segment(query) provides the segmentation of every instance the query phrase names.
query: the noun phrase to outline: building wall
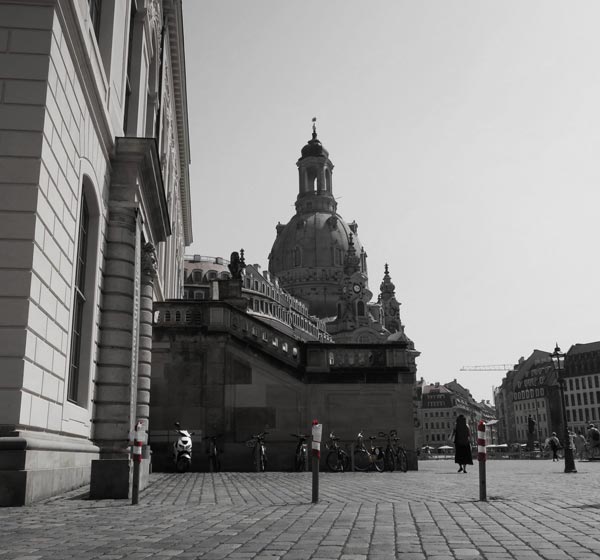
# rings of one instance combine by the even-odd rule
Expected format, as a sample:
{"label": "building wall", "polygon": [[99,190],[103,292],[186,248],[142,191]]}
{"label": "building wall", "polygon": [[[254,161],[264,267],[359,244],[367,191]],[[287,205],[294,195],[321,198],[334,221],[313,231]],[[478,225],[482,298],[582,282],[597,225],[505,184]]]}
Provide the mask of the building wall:
{"label": "building wall", "polygon": [[[181,293],[181,276],[171,270],[176,259],[170,255],[156,278],[156,291],[143,277],[142,243],[152,242],[164,255],[167,243],[178,248],[190,240],[191,230],[182,205],[189,186],[178,139],[186,135],[179,123],[186,123],[187,115],[175,114],[181,99],[168,114],[173,156],[164,157],[163,175],[153,152],[154,141],[136,140],[124,150],[117,140],[125,134],[125,105],[138,107],[129,116],[130,136],[161,136],[161,129],[154,126],[150,94],[159,81],[152,82],[150,67],[160,49],[156,30],[162,29],[163,7],[180,20],[177,1],[140,0],[132,20],[132,1],[104,0],[100,28],[94,29],[87,0],[49,0],[38,2],[0,1],[0,184],[3,195],[0,199],[0,243],[4,253],[0,268],[0,300],[4,311],[2,320],[5,334],[0,343],[3,380],[0,386],[0,505],[28,503],[89,481],[91,461],[102,455],[105,444],[98,440],[99,426],[108,427],[123,452],[122,431],[113,429],[117,425],[125,426],[125,440],[135,416],[136,402],[147,394],[142,386],[149,381],[146,325],[151,324],[144,316],[143,300]],[[77,284],[84,292],[78,383],[69,387]],[[89,213],[83,283],[76,276],[82,225],[82,202],[85,198]],[[165,63],[162,95],[175,90],[175,77],[169,68]],[[176,59],[183,42],[167,38],[168,51]],[[167,216],[166,193],[159,192],[167,184],[173,191]],[[138,37],[129,53],[130,21]],[[108,347],[120,360],[106,361]],[[126,94],[127,72],[134,87]],[[178,237],[168,242],[172,229]],[[127,419],[116,411],[127,409]],[[128,66],[128,54],[137,58]],[[120,312],[121,322],[113,319]]]}
{"label": "building wall", "polygon": [[[564,439],[564,426],[561,401],[557,373],[552,367],[549,353],[535,350],[527,360],[521,359],[513,371],[509,372],[496,392],[496,401],[501,429],[501,439],[508,443],[516,442],[527,443],[527,419],[530,414],[536,421],[536,439],[543,442],[553,431],[558,434],[560,439]],[[584,434],[589,423],[600,423],[600,342],[573,345],[565,355],[564,370],[560,374],[565,380],[565,397],[567,421],[570,430]]]}
{"label": "building wall", "polygon": [[[170,447],[173,441],[175,420],[195,432],[194,470],[204,470],[208,468],[202,452],[202,436],[220,434],[224,452],[222,460],[224,470],[252,470],[252,460],[245,443],[252,435],[264,430],[268,431],[269,469],[286,470],[291,468],[295,445],[290,433],[309,432],[313,418],[322,423],[325,436],[331,431],[347,442],[353,441],[360,429],[368,436],[397,429],[401,443],[409,449],[415,467],[412,391],[415,377],[414,358],[403,344],[347,345],[305,343],[277,330],[259,319],[221,302],[171,302],[156,305],[159,316],[154,329],[152,402],[150,435],[153,452],[153,464],[156,469],[171,469]],[[376,355],[369,366],[367,357]]]}
{"label": "building wall", "polygon": [[[99,297],[99,267],[102,260],[102,236],[107,219],[101,196],[107,180],[107,155],[82,92],[71,54],[65,45],[69,37],[54,5],[30,5],[2,2],[0,6],[1,44],[4,51],[0,73],[3,84],[0,111],[1,156],[3,165],[1,202],[3,230],[0,234],[5,256],[0,264],[0,296],[4,308],[3,320],[6,331],[0,351],[6,377],[0,388],[0,436],[29,433],[28,445],[31,450],[27,469],[1,476],[11,463],[0,458],[0,491],[0,504],[14,500],[29,501],[35,497],[21,483],[28,477],[30,490],[45,476],[42,494],[50,494],[68,479],[75,485],[85,481],[90,460],[98,451],[89,440],[91,425],[90,404]],[[87,374],[82,377],[76,404],[66,399],[73,294],[72,290],[81,192],[84,187],[87,192],[95,237],[95,248],[88,281],[97,288],[89,292],[88,341],[82,352]],[[47,473],[48,449],[53,447],[53,462],[62,465],[63,471]],[[0,446],[12,444],[3,437]]]}

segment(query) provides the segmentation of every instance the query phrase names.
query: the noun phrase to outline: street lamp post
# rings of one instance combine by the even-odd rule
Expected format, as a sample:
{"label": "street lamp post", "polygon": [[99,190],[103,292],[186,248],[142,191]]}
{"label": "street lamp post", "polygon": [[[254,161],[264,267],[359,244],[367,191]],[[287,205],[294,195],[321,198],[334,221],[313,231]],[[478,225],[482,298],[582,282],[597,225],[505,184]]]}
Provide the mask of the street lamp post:
{"label": "street lamp post", "polygon": [[568,428],[566,408],[565,397],[565,380],[563,376],[564,370],[565,354],[561,352],[561,351],[557,343],[554,352],[551,356],[553,366],[556,372],[560,391],[560,396],[562,413],[564,428],[564,454],[565,462],[564,473],[575,473],[577,472],[574,461],[573,451]]}

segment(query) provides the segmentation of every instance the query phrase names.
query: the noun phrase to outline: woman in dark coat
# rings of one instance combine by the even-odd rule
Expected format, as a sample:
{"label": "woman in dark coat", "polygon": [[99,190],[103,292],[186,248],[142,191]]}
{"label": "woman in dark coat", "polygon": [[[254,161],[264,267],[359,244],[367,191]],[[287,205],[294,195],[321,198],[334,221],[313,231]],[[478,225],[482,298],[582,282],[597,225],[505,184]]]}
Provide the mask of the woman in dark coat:
{"label": "woman in dark coat", "polygon": [[459,465],[458,473],[462,472],[466,473],[466,465],[472,465],[471,434],[466,422],[466,419],[464,415],[460,414],[457,418],[455,427],[452,434],[455,446],[455,463]]}

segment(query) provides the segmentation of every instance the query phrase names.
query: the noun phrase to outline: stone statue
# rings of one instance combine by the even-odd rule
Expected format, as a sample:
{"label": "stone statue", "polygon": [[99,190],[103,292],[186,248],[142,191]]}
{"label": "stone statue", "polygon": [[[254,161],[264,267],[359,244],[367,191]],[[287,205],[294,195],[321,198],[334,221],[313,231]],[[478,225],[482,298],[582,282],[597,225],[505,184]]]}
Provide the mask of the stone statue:
{"label": "stone statue", "polygon": [[240,279],[243,269],[245,268],[244,253],[243,248],[240,253],[236,252],[235,251],[231,253],[230,262],[228,266],[230,272],[233,279]]}
{"label": "stone statue", "polygon": [[144,274],[152,278],[156,276],[158,268],[157,256],[156,255],[156,250],[153,244],[148,242],[143,245],[141,258],[142,262],[142,269]]}

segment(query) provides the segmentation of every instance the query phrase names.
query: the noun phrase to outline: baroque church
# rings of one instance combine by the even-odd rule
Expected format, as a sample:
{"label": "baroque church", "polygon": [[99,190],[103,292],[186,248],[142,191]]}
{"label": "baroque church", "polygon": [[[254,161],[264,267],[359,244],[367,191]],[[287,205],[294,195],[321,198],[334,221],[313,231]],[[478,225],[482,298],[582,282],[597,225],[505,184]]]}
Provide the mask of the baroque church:
{"label": "baroque church", "polygon": [[[324,433],[332,432],[350,443],[362,429],[366,436],[396,428],[414,469],[417,464],[414,447],[413,398],[418,352],[404,331],[394,285],[386,264],[376,302],[369,287],[366,252],[360,241],[356,222],[347,223],[338,213],[333,191],[333,164],[313,125],[312,138],[303,147],[298,161],[299,185],[294,214],[287,224],[278,224],[267,271],[257,264],[246,265],[244,251],[234,252],[229,263],[220,258],[196,256],[186,261],[185,298],[155,304],[150,440],[156,469],[170,469],[168,451],[173,439],[172,425],[176,420],[202,437],[218,435],[224,452],[222,460],[224,470],[252,470],[252,460],[244,443],[254,434],[267,430],[270,468],[290,470],[294,446],[290,433],[307,432],[314,418],[324,425]],[[206,461],[200,458],[193,468],[206,471]]]}

